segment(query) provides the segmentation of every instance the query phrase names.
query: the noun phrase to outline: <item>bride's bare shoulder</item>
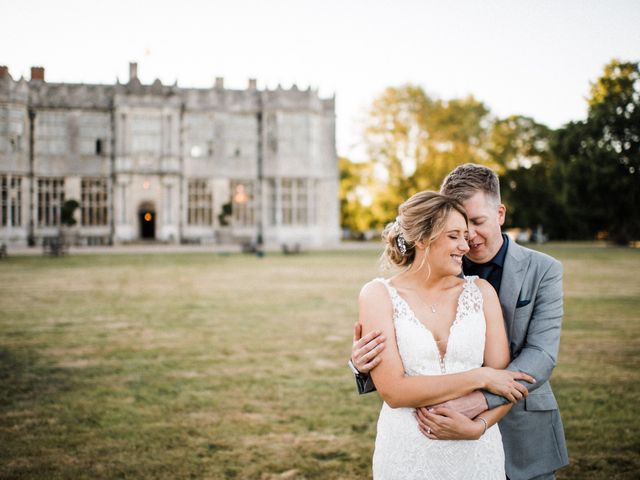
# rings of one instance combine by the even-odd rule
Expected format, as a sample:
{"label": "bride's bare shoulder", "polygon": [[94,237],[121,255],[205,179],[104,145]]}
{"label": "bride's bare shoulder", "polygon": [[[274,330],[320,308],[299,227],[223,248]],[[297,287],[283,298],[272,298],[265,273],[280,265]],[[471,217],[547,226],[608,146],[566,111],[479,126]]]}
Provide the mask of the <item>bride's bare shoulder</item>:
{"label": "bride's bare shoulder", "polygon": [[389,290],[387,286],[388,280],[377,278],[366,283],[361,289],[359,296],[359,303],[361,307],[366,307],[369,309],[388,309],[391,305],[391,299]]}
{"label": "bride's bare shoulder", "polygon": [[393,306],[390,293],[385,284],[386,280],[380,279],[375,279],[364,285],[361,290],[358,301],[361,322],[365,328],[381,328],[381,326],[386,325],[392,316]]}
{"label": "bride's bare shoulder", "polygon": [[367,299],[371,299],[380,297],[382,293],[388,291],[384,283],[389,281],[382,278],[377,278],[368,282],[361,288],[359,296],[360,300]]}

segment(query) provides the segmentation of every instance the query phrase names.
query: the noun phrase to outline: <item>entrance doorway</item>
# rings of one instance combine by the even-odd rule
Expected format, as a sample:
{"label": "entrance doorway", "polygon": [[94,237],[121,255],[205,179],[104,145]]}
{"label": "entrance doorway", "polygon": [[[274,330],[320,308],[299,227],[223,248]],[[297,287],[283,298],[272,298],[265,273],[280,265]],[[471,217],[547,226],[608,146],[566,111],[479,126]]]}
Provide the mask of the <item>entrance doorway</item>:
{"label": "entrance doorway", "polygon": [[155,239],[155,226],[156,214],[155,209],[152,203],[146,202],[141,204],[138,210],[139,223],[140,227],[140,239],[151,240]]}

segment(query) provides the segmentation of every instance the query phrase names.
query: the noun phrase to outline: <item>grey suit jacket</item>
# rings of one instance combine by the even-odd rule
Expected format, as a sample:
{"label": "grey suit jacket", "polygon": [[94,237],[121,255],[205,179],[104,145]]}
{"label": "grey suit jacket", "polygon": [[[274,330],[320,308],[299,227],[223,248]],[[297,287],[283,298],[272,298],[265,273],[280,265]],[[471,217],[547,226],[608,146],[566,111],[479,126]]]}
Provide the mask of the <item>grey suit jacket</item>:
{"label": "grey suit jacket", "polygon": [[[506,326],[512,360],[507,369],[525,372],[536,378],[537,384],[524,383],[529,389],[529,396],[515,405],[499,423],[505,451],[507,476],[512,480],[523,480],[554,471],[568,464],[568,458],[563,428],[556,400],[548,381],[557,360],[563,311],[562,266],[558,261],[547,255],[523,247],[513,242],[509,242],[503,270],[499,297]],[[490,393],[484,393],[489,407],[494,408],[507,402],[504,398]]]}

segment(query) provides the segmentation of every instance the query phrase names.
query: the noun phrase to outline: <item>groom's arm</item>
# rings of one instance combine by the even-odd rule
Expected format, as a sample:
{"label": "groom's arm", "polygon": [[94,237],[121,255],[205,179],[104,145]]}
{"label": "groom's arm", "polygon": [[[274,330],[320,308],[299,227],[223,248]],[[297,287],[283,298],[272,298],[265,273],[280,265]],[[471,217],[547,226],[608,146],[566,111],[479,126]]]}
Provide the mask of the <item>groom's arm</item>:
{"label": "groom's arm", "polygon": [[[538,290],[524,345],[521,350],[508,366],[507,370],[525,372],[536,379],[536,384],[521,382],[531,392],[543,385],[550,377],[556,363],[559,347],[563,309],[562,274],[562,265],[555,259],[543,276]],[[490,409],[508,403],[505,398],[487,392],[483,392]]]}
{"label": "groom's arm", "polygon": [[354,326],[354,332],[351,357],[349,361],[349,366],[354,374],[358,393],[362,395],[371,392],[376,391],[376,387],[369,372],[382,360],[378,354],[384,349],[385,343],[384,344],[385,337],[378,331],[372,331],[362,338],[362,325],[357,321]]}
{"label": "groom's arm", "polygon": [[481,413],[485,412],[489,409],[488,404],[481,390],[476,390],[470,394],[438,404],[425,407],[422,407],[423,410],[441,408],[445,408],[459,413],[470,419],[474,418]]}
{"label": "groom's arm", "polygon": [[355,379],[358,393],[361,395],[373,392],[377,390],[372,378],[369,374],[366,374],[358,372],[350,361],[350,367],[352,367],[352,370],[355,369],[354,374]]}

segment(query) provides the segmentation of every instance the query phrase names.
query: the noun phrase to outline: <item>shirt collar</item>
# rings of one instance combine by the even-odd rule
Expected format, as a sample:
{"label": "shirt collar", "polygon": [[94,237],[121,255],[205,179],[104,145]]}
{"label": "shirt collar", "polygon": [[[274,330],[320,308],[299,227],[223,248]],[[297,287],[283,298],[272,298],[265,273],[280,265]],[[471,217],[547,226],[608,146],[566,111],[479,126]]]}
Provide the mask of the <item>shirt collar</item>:
{"label": "shirt collar", "polygon": [[491,263],[502,268],[506,257],[506,253],[508,248],[509,238],[506,234],[502,234],[503,239],[503,243],[500,249],[494,257],[490,262]]}

